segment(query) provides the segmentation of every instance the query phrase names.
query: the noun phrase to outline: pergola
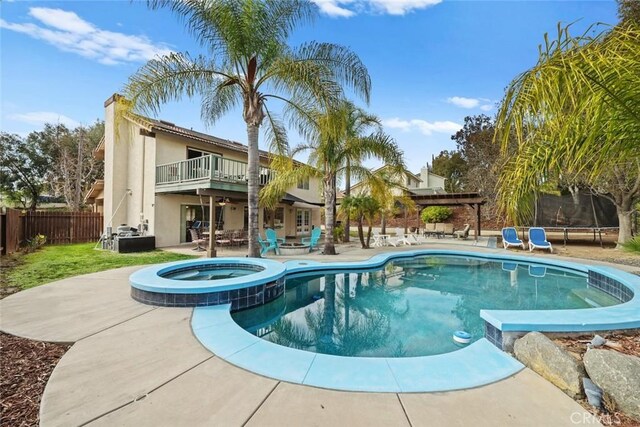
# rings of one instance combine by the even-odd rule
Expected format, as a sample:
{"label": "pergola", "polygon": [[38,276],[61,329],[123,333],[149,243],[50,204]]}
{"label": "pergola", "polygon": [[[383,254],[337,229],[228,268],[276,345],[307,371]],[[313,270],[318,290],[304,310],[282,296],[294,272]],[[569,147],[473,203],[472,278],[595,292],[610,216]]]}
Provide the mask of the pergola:
{"label": "pergola", "polygon": [[427,194],[415,194],[411,195],[411,198],[421,209],[430,206],[469,206],[473,208],[476,214],[475,235],[476,242],[481,232],[481,206],[487,202],[478,192],[470,192],[468,193]]}

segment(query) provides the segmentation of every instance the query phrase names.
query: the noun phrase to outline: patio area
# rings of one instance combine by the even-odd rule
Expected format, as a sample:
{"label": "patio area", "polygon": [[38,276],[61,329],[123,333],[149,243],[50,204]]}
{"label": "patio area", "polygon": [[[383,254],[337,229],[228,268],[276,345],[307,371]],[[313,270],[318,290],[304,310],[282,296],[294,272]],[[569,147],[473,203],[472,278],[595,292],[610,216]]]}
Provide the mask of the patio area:
{"label": "patio area", "polygon": [[[35,340],[74,343],[56,367],[47,385],[41,404],[41,425],[211,425],[434,425],[451,426],[472,424],[482,426],[509,425],[575,425],[577,420],[598,424],[583,408],[541,377],[526,368],[509,378],[483,387],[458,391],[434,393],[360,393],[335,391],[287,383],[253,374],[229,364],[208,351],[194,338],[190,325],[192,308],[159,308],[140,304],[130,298],[129,275],[141,267],[128,267],[70,278],[19,293],[0,301],[2,331]],[[405,247],[364,250],[355,247],[341,247],[340,260],[362,260],[381,252],[402,251]],[[467,242],[457,242],[469,250],[498,252],[503,250],[482,248]],[[321,261],[337,260],[314,252],[303,258]],[[428,248],[445,249],[453,246],[440,240],[437,244],[429,244]],[[193,252],[189,246],[171,250]],[[288,257],[271,257],[282,261]]]}

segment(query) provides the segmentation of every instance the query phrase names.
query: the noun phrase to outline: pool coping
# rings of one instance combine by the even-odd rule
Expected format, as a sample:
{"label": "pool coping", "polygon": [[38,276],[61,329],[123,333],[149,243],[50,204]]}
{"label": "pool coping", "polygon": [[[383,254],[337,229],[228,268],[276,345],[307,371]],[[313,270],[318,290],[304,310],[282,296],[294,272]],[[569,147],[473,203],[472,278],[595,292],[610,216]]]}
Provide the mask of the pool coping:
{"label": "pool coping", "polygon": [[278,345],[262,339],[242,329],[231,317],[229,304],[194,308],[191,325],[194,334],[203,346],[222,359],[234,365],[260,375],[287,382],[343,391],[403,393],[449,391],[476,387],[495,382],[515,374],[524,368],[522,364],[483,338],[466,347],[454,352],[431,356],[397,358],[343,357],[316,353]]}
{"label": "pool coping", "polygon": [[[519,372],[524,366],[502,350],[502,342],[483,338],[460,350],[439,355],[402,358],[342,357],[315,353],[282,346],[258,338],[237,325],[230,315],[231,305],[195,307],[192,319],[192,329],[197,339],[213,353],[232,364],[256,373],[279,380],[325,388],[349,391],[388,392],[428,392],[456,390],[476,387],[498,381]],[[533,258],[503,253],[482,254],[467,251],[426,249],[378,254],[364,261],[323,263],[315,261],[286,261],[283,276],[298,273],[369,269],[378,267],[391,260],[426,255],[450,255],[481,259],[520,262],[569,270],[584,273],[595,272],[617,281],[632,291],[633,295],[629,301],[608,307],[564,310],[481,310],[480,315],[488,326],[506,332],[510,331],[573,332],[640,328],[640,277],[614,268],[575,263],[561,260]]]}

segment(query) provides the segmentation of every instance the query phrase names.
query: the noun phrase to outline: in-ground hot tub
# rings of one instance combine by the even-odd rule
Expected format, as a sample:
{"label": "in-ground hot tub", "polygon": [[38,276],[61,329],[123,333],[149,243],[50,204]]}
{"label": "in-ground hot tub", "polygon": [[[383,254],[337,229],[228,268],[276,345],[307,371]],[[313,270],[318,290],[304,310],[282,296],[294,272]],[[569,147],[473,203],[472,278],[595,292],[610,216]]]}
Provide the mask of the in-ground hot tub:
{"label": "in-ground hot tub", "polygon": [[286,269],[282,263],[265,259],[241,258],[225,258],[175,262],[145,268],[130,275],[131,294],[133,299],[146,304],[170,307],[189,307],[230,304],[233,311],[265,304],[281,296],[284,291],[284,276]]}

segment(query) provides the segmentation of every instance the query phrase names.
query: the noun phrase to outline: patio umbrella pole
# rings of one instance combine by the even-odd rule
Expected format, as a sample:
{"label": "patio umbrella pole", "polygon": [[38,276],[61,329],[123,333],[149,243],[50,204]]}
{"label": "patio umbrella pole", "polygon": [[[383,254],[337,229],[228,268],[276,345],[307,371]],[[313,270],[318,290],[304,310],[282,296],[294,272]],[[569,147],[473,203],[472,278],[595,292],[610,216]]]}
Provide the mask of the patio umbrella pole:
{"label": "patio umbrella pole", "polygon": [[212,195],[209,196],[210,201],[209,202],[210,210],[209,221],[210,227],[209,242],[207,252],[207,256],[211,258],[216,257],[215,239],[216,239],[215,206],[215,197]]}

